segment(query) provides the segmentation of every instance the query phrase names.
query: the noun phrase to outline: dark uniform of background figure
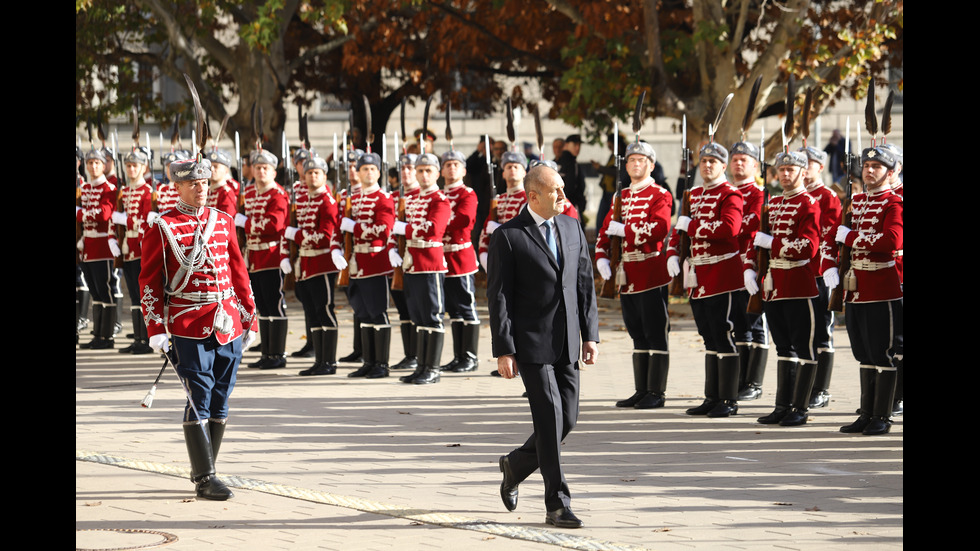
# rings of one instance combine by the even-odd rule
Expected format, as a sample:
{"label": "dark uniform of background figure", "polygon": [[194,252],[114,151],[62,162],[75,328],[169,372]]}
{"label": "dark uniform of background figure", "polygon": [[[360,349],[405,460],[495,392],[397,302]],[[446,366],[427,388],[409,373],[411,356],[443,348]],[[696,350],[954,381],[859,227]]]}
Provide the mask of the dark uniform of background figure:
{"label": "dark uniform of background figure", "polygon": [[285,349],[288,328],[284,290],[284,279],[283,264],[288,265],[288,252],[283,252],[283,237],[288,221],[289,199],[284,189],[274,180],[278,157],[265,150],[258,150],[252,160],[252,170],[257,182],[244,191],[244,214],[236,214],[236,224],[243,229],[246,237],[246,260],[259,314],[259,326],[261,350],[261,358],[247,367],[267,369],[283,368],[286,364]]}
{"label": "dark uniform of background figure", "polygon": [[820,251],[817,260],[816,281],[818,292],[815,306],[819,322],[816,327],[815,343],[817,352],[817,370],[810,401],[810,408],[824,407],[829,403],[830,395],[829,391],[835,352],[833,345],[834,313],[829,307],[830,290],[825,282],[826,276],[839,281],[837,270],[837,256],[838,248],[835,239],[836,228],[841,223],[842,207],[840,199],[836,193],[824,185],[822,175],[828,165],[827,154],[809,146],[800,150],[808,157],[807,180],[807,193],[817,199],[820,207]]}
{"label": "dark uniform of background figure", "polygon": [[561,442],[576,424],[579,408],[579,364],[580,346],[585,364],[593,364],[597,360],[599,335],[592,263],[587,242],[580,224],[572,218],[559,214],[564,210],[563,184],[558,172],[541,165],[531,168],[525,181],[529,201],[527,207],[515,218],[496,229],[491,237],[488,261],[488,302],[491,321],[493,355],[498,358],[498,370],[504,378],[512,378],[519,373],[527,391],[534,432],[523,445],[501,458],[499,462],[503,477],[501,496],[506,508],[512,511],[517,507],[518,485],[536,470],[540,469],[545,485],[546,522],[560,527],[577,528],[583,524],[570,510],[571,497],[560,459]]}
{"label": "dark uniform of background figure", "polygon": [[107,161],[104,151],[93,149],[85,154],[87,179],[80,186],[79,206],[76,206],[76,222],[82,225],[82,237],[78,245],[83,276],[92,298],[93,339],[79,346],[84,349],[113,349],[117,306],[114,295],[119,285],[117,271],[113,266],[115,257],[122,253],[112,230],[111,217],[116,208],[117,187],[109,182],[103,171]]}
{"label": "dark uniform of background figure", "polygon": [[[151,352],[145,325],[139,304],[140,290],[138,280],[141,268],[141,243],[146,227],[157,215],[152,187],[145,179],[144,174],[149,165],[149,158],[142,152],[135,149],[125,156],[124,167],[127,182],[120,192],[120,203],[123,210],[113,213],[113,222],[119,227],[124,236],[122,244],[123,273],[131,303],[131,316],[134,332],[134,343],[121,349],[120,353],[145,354]],[[129,178],[132,173],[136,178]]]}
{"label": "dark uniform of background figure", "polygon": [[390,282],[390,277],[393,271],[388,254],[388,240],[395,221],[395,213],[391,195],[379,186],[382,164],[380,156],[375,153],[366,153],[357,160],[358,177],[361,183],[360,191],[352,196],[350,217],[342,218],[341,231],[351,233],[353,240],[353,250],[349,266],[350,280],[348,294],[351,306],[360,325],[363,365],[347,377],[383,378],[389,375],[388,363],[390,351],[391,329],[387,313]]}
{"label": "dark uniform of background figure", "polygon": [[[597,268],[602,278],[608,280],[616,277],[624,322],[633,342],[632,364],[635,393],[627,399],[618,401],[615,406],[642,409],[664,407],[669,363],[668,335],[670,326],[667,302],[668,288],[671,278],[666,269],[666,256],[662,254],[665,240],[670,232],[670,212],[673,199],[668,191],[655,183],[650,173],[656,158],[653,148],[645,142],[635,142],[626,147],[626,164],[622,170],[631,177],[631,183],[621,191],[621,221],[614,220],[613,212],[608,213],[599,231],[595,254]],[[610,261],[613,235],[621,238],[620,263],[614,275]]]}
{"label": "dark uniform of background figure", "polygon": [[690,190],[691,217],[680,216],[671,237],[668,249],[668,270],[672,278],[682,272],[677,257],[681,230],[690,235],[691,250],[688,262],[692,268],[685,273],[684,286],[690,290],[690,302],[697,327],[706,347],[705,368],[705,400],[700,406],[686,410],[688,414],[724,417],[737,413],[739,359],[734,336],[744,331],[745,294],[738,292],[744,288],[738,236],[741,227],[743,201],[741,193],[727,182],[725,175],[728,151],[719,144],[712,142],[701,148],[699,170],[705,185]]}
{"label": "dark uniform of background figure", "polygon": [[581,137],[576,133],[565,138],[564,148],[557,161],[559,171],[566,185],[565,194],[567,199],[577,210],[584,226],[584,216],[586,204],[585,194],[586,190],[585,177],[578,164],[577,158],[581,149]]}
{"label": "dark uniform of background figure", "polygon": [[[745,255],[745,284],[749,294],[763,293],[764,309],[771,322],[772,334],[777,353],[777,381],[775,410],[757,420],[763,424],[779,424],[783,426],[798,426],[806,423],[811,391],[817,370],[815,335],[822,324],[822,312],[817,309],[818,290],[815,279],[819,257],[819,201],[805,192],[805,176],[807,157],[799,152],[785,152],[778,154],[774,162],[783,194],[770,199],[768,214],[769,233],[757,232]],[[757,288],[758,249],[770,250],[770,258],[762,289]]]}
{"label": "dark uniform of background figure", "polygon": [[285,237],[297,244],[299,261],[296,276],[296,295],[303,306],[305,315],[310,327],[310,340],[314,354],[314,365],[298,373],[302,376],[329,375],[336,373],[336,358],[338,331],[334,297],[337,275],[339,270],[332,260],[331,245],[339,224],[339,207],[326,182],[327,164],[321,157],[311,157],[305,163],[304,172],[308,181],[305,193],[297,194],[296,211],[296,227],[286,227]]}
{"label": "dark uniform of background figure", "polygon": [[[400,331],[404,358],[397,363],[390,366],[390,370],[414,370],[418,367],[416,329],[411,319],[406,298],[403,279],[403,289],[390,289],[391,297],[398,311]],[[407,209],[408,203],[418,196],[420,188],[416,179],[415,166],[418,155],[410,153],[400,155],[399,168],[393,168],[398,180],[397,191],[392,191],[392,199],[396,207],[396,217],[402,216],[402,207]],[[392,233],[389,242],[389,256],[399,257],[399,237]],[[397,265],[393,259],[393,266],[401,266],[401,260],[397,258]]]}
{"label": "dark uniform of background figure", "polygon": [[445,313],[444,280],[448,268],[443,249],[443,238],[451,213],[451,207],[448,199],[438,188],[440,161],[435,155],[426,152],[415,160],[418,184],[406,204],[405,221],[396,221],[394,233],[405,237],[405,253],[402,259],[392,259],[393,263],[402,266],[404,273],[404,287],[410,319],[415,331],[416,344],[413,348],[418,359],[413,373],[400,378],[402,383],[429,384],[440,382],[440,363],[444,339],[443,317]]}
{"label": "dark uniform of background figure", "polygon": [[447,315],[450,321],[453,343],[453,360],[440,368],[444,371],[457,372],[469,372],[477,369],[480,322],[476,314],[475,274],[479,269],[476,252],[471,238],[476,217],[477,203],[476,193],[462,182],[466,174],[465,158],[461,152],[452,150],[443,154],[441,173],[446,182],[443,191],[450,204],[451,211],[448,224],[443,237],[445,259],[448,269],[444,283]]}
{"label": "dark uniform of background figure", "polygon": [[491,181],[490,175],[487,169],[486,142],[486,136],[480,138],[476,150],[466,159],[466,183],[477,195],[477,209],[475,222],[472,234],[473,247],[479,246],[480,236],[484,223],[488,216],[491,202],[496,192],[495,187],[495,182]]}
{"label": "dark uniform of background figure", "polygon": [[[762,188],[757,182],[759,151],[754,144],[747,142],[738,142],[731,147],[729,164],[733,177],[733,184],[743,196],[743,207],[742,226],[739,233],[739,247],[744,257],[745,251],[751,247],[755,234],[760,229],[760,218],[765,195]],[[739,352],[740,364],[739,387],[738,400],[754,400],[760,397],[768,358],[769,344],[769,330],[765,315],[745,312],[745,330],[736,335],[736,345]]]}
{"label": "dark uniform of background figure", "polygon": [[845,291],[846,325],[853,353],[860,366],[861,404],[859,417],[854,423],[840,428],[841,432],[875,435],[889,432],[897,382],[897,369],[894,361],[898,336],[895,332],[903,327],[903,291],[900,276],[895,264],[895,251],[903,249],[903,199],[892,191],[888,180],[898,164],[887,148],[868,148],[862,155],[863,177],[865,192],[853,195],[851,227],[839,226],[836,233],[838,243],[851,247],[851,268],[848,274],[842,274],[840,283]]}
{"label": "dark uniform of background figure", "polygon": [[[226,500],[234,495],[215,475],[215,462],[225,431],[229,410],[228,401],[235,384],[243,349],[255,334],[255,307],[247,269],[236,239],[235,225],[230,215],[205,206],[210,166],[208,159],[173,162],[172,172],[180,198],[175,208],[163,213],[147,231],[143,243],[142,269],[139,280],[142,310],[150,338],[150,346],[157,352],[167,352],[189,397],[183,416],[183,431],[191,465],[191,475],[198,497],[215,500]],[[167,333],[172,336],[172,347]]]}

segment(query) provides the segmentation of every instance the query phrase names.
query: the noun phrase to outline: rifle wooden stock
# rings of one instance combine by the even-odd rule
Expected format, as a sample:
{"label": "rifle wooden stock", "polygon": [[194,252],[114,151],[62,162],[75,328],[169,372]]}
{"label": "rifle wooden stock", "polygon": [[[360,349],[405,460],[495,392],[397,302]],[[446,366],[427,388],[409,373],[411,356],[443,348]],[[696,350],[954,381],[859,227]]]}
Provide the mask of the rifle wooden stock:
{"label": "rifle wooden stock", "polygon": [[[850,271],[850,266],[851,248],[841,243],[838,252],[838,267],[839,283],[831,292],[828,304],[828,310],[839,313],[843,311],[844,307],[844,289],[845,283]],[[842,224],[850,228],[852,221],[852,216],[851,201],[848,197],[844,206],[844,213],[842,217]]]}
{"label": "rifle wooden stock", "polygon": [[[685,296],[683,266],[690,254],[691,243],[687,231],[679,232],[678,255],[678,260],[681,267],[681,273],[674,277],[670,285],[669,294],[676,297]],[[690,189],[683,191],[682,205],[680,215],[690,217]]]}
{"label": "rifle wooden stock", "polygon": [[[293,240],[288,240],[289,254],[289,262],[295,269],[299,255],[299,245]],[[290,226],[294,227],[298,227],[298,218],[296,210],[295,194],[291,192],[290,199]],[[295,271],[285,275],[284,282],[284,290],[295,290],[296,276]]]}
{"label": "rifle wooden stock", "polygon": [[[399,266],[394,268],[391,286],[391,290],[401,291],[404,287],[404,272],[403,267]],[[404,187],[402,187],[402,195],[399,199],[397,210],[397,221],[406,222],[406,200],[404,196]],[[404,258],[406,247],[406,240],[404,235],[397,237],[397,250],[400,257]]]}
{"label": "rifle wooden stock", "polygon": [[[756,278],[758,290],[755,294],[750,296],[746,309],[747,313],[759,315],[763,313],[763,299],[764,291],[763,287],[765,276],[769,268],[770,250],[762,247],[756,247],[756,260],[757,274]],[[760,226],[759,230],[763,233],[770,234],[768,194],[766,192],[766,200],[762,207],[760,215]]]}
{"label": "rifle wooden stock", "polygon": [[[612,275],[609,279],[603,281],[600,291],[601,298],[616,298],[619,288],[616,275],[621,262],[622,244],[622,238],[618,236],[611,236],[609,245],[610,267]],[[616,193],[614,200],[612,220],[618,222],[622,222],[622,206],[621,193]]]}
{"label": "rifle wooden stock", "polygon": [[[342,270],[338,276],[337,285],[339,287],[345,287],[349,285],[350,274],[349,273],[349,266],[353,253],[353,234],[345,232],[344,239],[344,257],[348,264],[348,266]],[[349,218],[351,215],[351,199],[349,193],[345,199],[344,216]]]}
{"label": "rifle wooden stock", "polygon": [[[121,250],[124,246],[127,227],[116,224],[110,219],[110,224],[114,226],[117,243]],[[117,199],[115,207],[117,212],[125,212],[125,207],[123,201],[123,189],[121,186],[117,193]],[[123,254],[119,254],[121,255],[113,258],[113,264],[114,268],[122,268],[124,264]]]}

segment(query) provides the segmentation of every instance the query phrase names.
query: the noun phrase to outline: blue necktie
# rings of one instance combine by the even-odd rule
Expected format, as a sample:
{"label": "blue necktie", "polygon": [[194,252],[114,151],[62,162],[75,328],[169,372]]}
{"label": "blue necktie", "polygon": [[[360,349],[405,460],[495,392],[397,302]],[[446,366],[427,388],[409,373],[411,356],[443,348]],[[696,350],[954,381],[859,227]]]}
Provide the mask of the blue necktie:
{"label": "blue necktie", "polygon": [[545,236],[546,242],[555,260],[560,264],[560,259],[556,239],[552,228],[553,222],[549,220],[543,223],[545,230]]}

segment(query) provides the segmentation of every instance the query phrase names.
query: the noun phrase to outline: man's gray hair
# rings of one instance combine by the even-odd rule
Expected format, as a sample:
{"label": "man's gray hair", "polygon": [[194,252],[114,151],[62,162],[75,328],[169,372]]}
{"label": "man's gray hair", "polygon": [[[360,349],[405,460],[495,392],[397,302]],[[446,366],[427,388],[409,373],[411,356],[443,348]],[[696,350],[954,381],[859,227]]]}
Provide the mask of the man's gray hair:
{"label": "man's gray hair", "polygon": [[540,164],[532,167],[527,173],[524,182],[524,186],[527,193],[535,192],[536,193],[541,194],[546,191],[545,189],[545,175],[549,172],[559,173],[552,168],[546,165]]}

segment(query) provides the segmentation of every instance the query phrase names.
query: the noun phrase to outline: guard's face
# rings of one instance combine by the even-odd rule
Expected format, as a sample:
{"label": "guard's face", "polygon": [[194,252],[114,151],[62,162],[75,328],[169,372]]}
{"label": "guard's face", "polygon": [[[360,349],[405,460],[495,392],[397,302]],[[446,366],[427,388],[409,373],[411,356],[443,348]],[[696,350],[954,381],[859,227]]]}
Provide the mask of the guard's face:
{"label": "guard's face", "polygon": [[207,200],[209,186],[209,182],[206,178],[190,181],[184,181],[175,183],[175,187],[181,200],[190,206],[199,208],[205,205]]}
{"label": "guard's face", "polygon": [[264,184],[268,184],[274,182],[275,176],[275,168],[271,165],[263,163],[253,165],[252,171],[253,175],[257,183]]}
{"label": "guard's face", "polygon": [[699,164],[699,168],[701,175],[705,182],[711,182],[721,177],[726,169],[726,164],[719,159],[707,155],[702,157]]}
{"label": "guard's face", "polygon": [[215,183],[221,182],[225,181],[228,177],[229,171],[229,167],[223,164],[219,163],[212,163],[211,170],[212,172],[211,181]]}
{"label": "guard's face", "polygon": [[647,156],[643,155],[635,154],[629,156],[626,161],[626,170],[632,181],[638,182],[647,178],[652,171],[652,164]]}
{"label": "guard's face", "polygon": [[744,154],[736,154],[731,156],[732,175],[735,180],[739,181],[754,177],[758,171],[758,163],[755,158]]}
{"label": "guard's face", "polygon": [[539,191],[528,191],[528,200],[531,204],[535,212],[545,218],[550,218],[564,212],[566,199],[564,193],[564,183],[560,175],[556,172],[549,169],[544,178],[544,187]]}
{"label": "guard's face", "polygon": [[526,175],[526,170],[520,163],[508,163],[503,168],[502,174],[504,179],[508,184],[512,185],[523,181]]}
{"label": "guard's face", "polygon": [[92,179],[96,179],[100,177],[104,174],[105,164],[101,161],[97,159],[90,159],[86,161],[86,170]]}
{"label": "guard's face", "polygon": [[132,182],[141,180],[145,169],[144,165],[137,163],[131,163],[127,162],[125,165],[125,170],[127,177],[128,181]]}
{"label": "guard's face", "polygon": [[785,165],[778,168],[778,178],[780,186],[784,191],[792,190],[797,187],[803,169],[797,166]]}
{"label": "guard's face", "polygon": [[414,187],[416,183],[415,175],[416,171],[415,167],[413,165],[405,164],[401,166],[400,177],[400,181],[407,187]]}
{"label": "guard's face", "polygon": [[366,164],[358,168],[357,171],[359,179],[364,186],[370,186],[378,182],[380,175],[378,167],[372,164]]}
{"label": "guard's face", "polygon": [[442,174],[447,183],[455,182],[463,179],[466,173],[465,167],[462,162],[454,160],[443,162],[442,170]]}
{"label": "guard's face", "polygon": [[304,176],[308,189],[312,192],[323,188],[326,184],[326,173],[321,169],[309,169]]}
{"label": "guard's face", "polygon": [[811,160],[812,161],[808,161],[808,165],[804,176],[807,182],[808,183],[812,183],[818,180],[819,177],[823,170],[823,166],[819,163]]}
{"label": "guard's face", "polygon": [[863,165],[862,175],[865,188],[870,191],[879,187],[887,181],[890,170],[884,165],[878,161],[866,161]]}
{"label": "guard's face", "polygon": [[439,174],[438,170],[434,166],[428,165],[423,165],[416,168],[416,180],[423,189],[428,190],[437,186]]}

